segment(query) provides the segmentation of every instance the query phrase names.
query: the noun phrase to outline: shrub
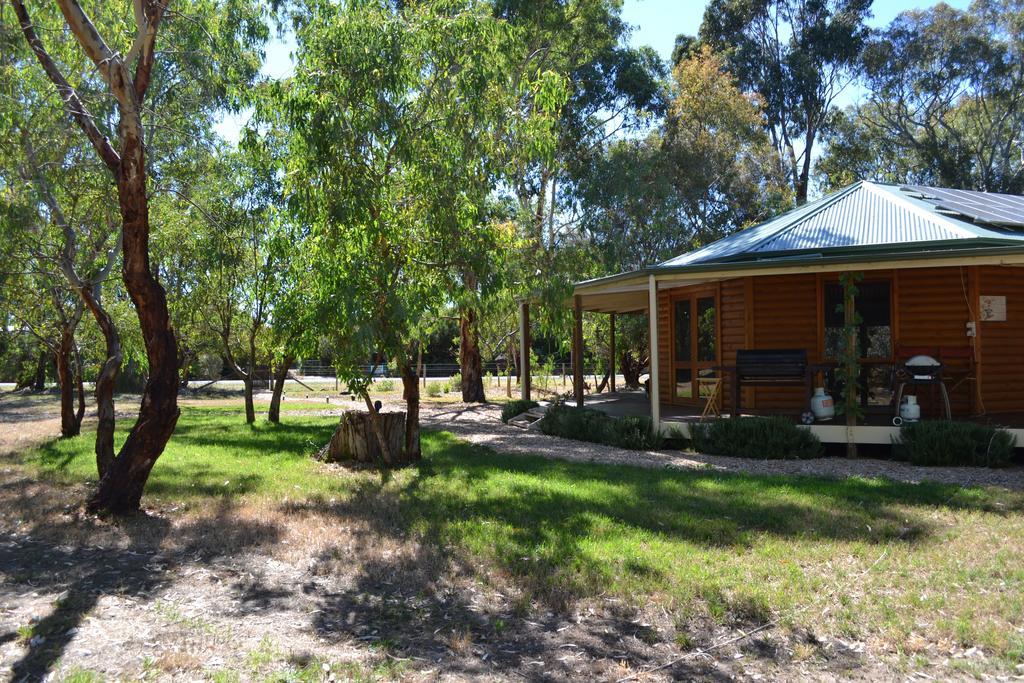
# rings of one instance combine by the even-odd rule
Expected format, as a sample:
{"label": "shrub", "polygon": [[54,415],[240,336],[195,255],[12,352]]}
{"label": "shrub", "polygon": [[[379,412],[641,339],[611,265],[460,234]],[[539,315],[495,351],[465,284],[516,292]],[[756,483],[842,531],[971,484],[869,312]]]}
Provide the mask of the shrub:
{"label": "shrub", "polygon": [[516,399],[505,403],[502,409],[501,416],[502,421],[506,423],[512,418],[521,414],[532,408],[539,406],[538,402],[530,400]]}
{"label": "shrub", "polygon": [[899,436],[893,438],[893,455],[896,459],[905,460],[918,465],[945,466],[975,466],[998,467],[1008,465],[1013,457],[1016,438],[1011,434],[996,427],[969,422],[944,421],[937,420],[903,424]]}
{"label": "shrub", "polygon": [[445,389],[440,382],[430,382],[428,381],[426,385],[426,392],[428,396],[437,398],[441,396]]}
{"label": "shrub", "polygon": [[820,440],[808,430],[801,428],[784,417],[752,417],[746,418],[717,420],[709,423],[697,423],[690,425],[691,444],[696,451],[709,454],[766,459],[802,459],[820,457],[824,451]]}
{"label": "shrub", "polygon": [[462,380],[461,373],[454,373],[449,379],[447,383],[446,392],[456,392],[461,391],[461,384]]}
{"label": "shrub", "polygon": [[380,392],[390,392],[394,391],[395,385],[393,379],[386,378],[375,381],[374,385],[374,389]]}
{"label": "shrub", "polygon": [[568,406],[564,404],[553,404],[546,411],[540,423],[540,429],[545,434],[637,450],[656,449],[663,446],[664,440],[660,434],[653,434],[651,418],[640,416],[632,416],[620,418],[613,418],[595,410]]}

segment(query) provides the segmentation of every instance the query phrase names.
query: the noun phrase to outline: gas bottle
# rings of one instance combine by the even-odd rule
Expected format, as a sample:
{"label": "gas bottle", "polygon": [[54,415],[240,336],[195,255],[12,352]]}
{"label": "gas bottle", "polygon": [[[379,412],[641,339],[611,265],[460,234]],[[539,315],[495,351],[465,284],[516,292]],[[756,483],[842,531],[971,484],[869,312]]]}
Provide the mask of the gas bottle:
{"label": "gas bottle", "polygon": [[834,402],[831,396],[825,392],[824,387],[816,387],[811,400],[811,407],[816,419],[821,420],[827,420],[833,418],[835,414]]}
{"label": "gas bottle", "polygon": [[906,422],[916,422],[920,420],[921,412],[920,406],[917,402],[916,396],[912,395],[904,396],[900,408],[900,417]]}

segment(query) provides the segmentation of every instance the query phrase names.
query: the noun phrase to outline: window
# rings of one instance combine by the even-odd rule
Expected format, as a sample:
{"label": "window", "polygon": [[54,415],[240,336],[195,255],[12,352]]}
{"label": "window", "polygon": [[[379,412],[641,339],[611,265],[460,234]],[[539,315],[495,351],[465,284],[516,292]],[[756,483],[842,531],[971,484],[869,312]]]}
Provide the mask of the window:
{"label": "window", "polygon": [[697,361],[713,361],[717,360],[716,349],[716,310],[714,297],[703,297],[697,299],[697,323],[698,327],[697,356]]}
{"label": "window", "polygon": [[679,362],[685,362],[690,360],[691,356],[691,303],[689,299],[685,299],[675,302],[675,359]]}
{"label": "window", "polygon": [[[858,346],[860,350],[860,357],[864,359],[887,359],[892,357],[892,327],[890,283],[886,281],[880,282],[859,282],[855,306],[861,320],[858,330]],[[843,292],[841,285],[834,283],[825,284],[824,299],[824,314],[825,328],[824,349],[826,358],[834,360],[839,357],[843,344],[844,317],[842,312]]]}
{"label": "window", "polygon": [[[857,340],[861,362],[860,397],[865,408],[889,406],[892,400],[891,371],[891,360],[893,353],[891,302],[891,284],[886,281],[870,281],[857,284],[858,294],[855,300],[855,308],[861,320],[857,334]],[[844,315],[842,310],[843,292],[841,284],[831,283],[824,286],[824,317],[825,325],[824,348],[825,357],[830,360],[837,360],[843,346]]]}

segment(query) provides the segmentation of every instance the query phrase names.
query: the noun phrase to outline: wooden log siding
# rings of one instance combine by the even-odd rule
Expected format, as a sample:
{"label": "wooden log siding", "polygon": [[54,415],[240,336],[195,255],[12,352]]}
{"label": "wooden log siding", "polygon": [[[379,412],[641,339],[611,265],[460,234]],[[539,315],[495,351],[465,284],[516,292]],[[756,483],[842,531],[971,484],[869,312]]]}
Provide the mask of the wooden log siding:
{"label": "wooden log siding", "polygon": [[[898,326],[894,335],[894,344],[899,347],[942,347],[965,348],[971,344],[966,334],[966,324],[970,319],[967,302],[967,288],[968,268],[952,268],[901,269],[895,276],[895,307],[899,311]],[[973,389],[969,382],[963,382],[950,393],[951,409],[954,417],[968,417],[971,412],[971,393]],[[927,387],[919,387],[913,390],[918,395],[924,415],[934,417],[940,414],[938,393]],[[964,362],[949,362],[951,375],[961,376],[967,369]]]}
{"label": "wooden log siding", "polygon": [[[980,354],[981,358],[981,383],[983,408],[990,413],[1018,412],[1024,410],[1024,268],[992,266],[979,268],[980,295],[1007,296],[1007,318],[1005,322],[987,321],[979,323]],[[980,319],[980,313],[976,309],[975,313]]]}
{"label": "wooden log siding", "polygon": [[[805,348],[810,363],[821,363],[824,345],[823,298],[821,287],[836,278],[811,274],[729,279],[721,283],[719,308],[721,359],[722,365],[734,366],[737,348]],[[971,343],[966,334],[971,275],[968,268],[949,267],[866,272],[868,280],[889,279],[893,293],[893,341],[894,347],[965,348]],[[983,407],[990,413],[1024,411],[1024,268],[989,266],[977,268],[980,294],[1007,296],[1008,321],[979,323],[982,397]],[[671,349],[672,337],[670,298],[687,288],[676,288],[658,292],[659,338],[657,346],[662,370],[660,385],[664,404],[672,403]],[[744,406],[768,412],[799,412],[807,408],[807,400],[799,387],[745,389]],[[950,395],[954,417],[964,418],[971,414],[972,383],[962,382]],[[938,395],[925,387],[917,388],[926,415],[936,415]],[[730,410],[732,393],[728,383],[723,389],[724,410]],[[957,376],[964,373],[957,360],[948,363]],[[979,302],[974,302],[973,317],[980,317]]]}
{"label": "wooden log siding", "polygon": [[[815,274],[757,277],[753,284],[753,321],[754,349],[806,349],[809,363],[820,363],[818,293],[818,279]],[[808,400],[802,387],[759,387],[754,390],[754,407],[761,411],[772,412],[799,413],[806,409]]]}
{"label": "wooden log siding", "polygon": [[[749,277],[722,281],[720,290],[719,313],[721,337],[720,341],[720,354],[721,364],[725,366],[735,366],[737,349],[747,348],[747,330],[746,297]],[[734,377],[729,373],[725,373],[722,388],[722,398],[723,412],[732,412],[733,390]],[[745,405],[749,407],[753,399],[752,390],[745,390],[741,401],[746,401]]]}

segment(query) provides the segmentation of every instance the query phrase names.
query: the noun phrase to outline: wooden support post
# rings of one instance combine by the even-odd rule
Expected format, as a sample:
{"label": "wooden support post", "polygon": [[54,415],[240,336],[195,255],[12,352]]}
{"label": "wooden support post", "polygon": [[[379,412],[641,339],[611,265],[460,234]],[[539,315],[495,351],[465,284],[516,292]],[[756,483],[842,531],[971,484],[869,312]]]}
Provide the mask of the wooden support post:
{"label": "wooden support post", "polygon": [[572,344],[573,390],[575,400],[578,407],[583,407],[584,401],[583,356],[583,322],[582,299],[578,294],[573,297],[574,320]]}
{"label": "wooden support post", "polygon": [[649,299],[648,306],[650,345],[649,361],[650,386],[649,395],[651,407],[651,417],[654,431],[660,431],[660,407],[659,386],[660,382],[658,350],[658,340],[659,336],[658,321],[657,283],[654,275],[650,275],[648,284],[649,288]]}
{"label": "wooden support post", "polygon": [[523,300],[520,304],[520,387],[521,399],[526,400],[531,400],[530,351],[531,344],[530,333],[530,320],[529,303]]}
{"label": "wooden support post", "polygon": [[610,390],[611,394],[616,392],[616,359],[615,332],[616,314],[611,312],[610,317],[609,361],[609,370]]}

